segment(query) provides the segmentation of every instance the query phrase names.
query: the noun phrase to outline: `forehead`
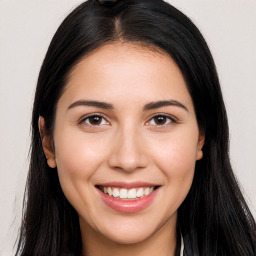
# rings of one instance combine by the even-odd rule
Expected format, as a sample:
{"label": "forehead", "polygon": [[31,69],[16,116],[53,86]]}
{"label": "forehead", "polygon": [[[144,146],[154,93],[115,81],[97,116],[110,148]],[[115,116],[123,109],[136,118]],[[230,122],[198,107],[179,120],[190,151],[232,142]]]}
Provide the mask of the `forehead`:
{"label": "forehead", "polygon": [[[182,77],[181,73],[178,67],[171,57],[166,53],[162,50],[156,47],[144,45],[137,43],[117,42],[104,45],[98,48],[87,55],[74,67],[70,73],[69,78],[73,78],[85,68],[86,68],[89,73],[93,68],[96,72],[96,66],[99,71],[102,66],[102,75],[105,72],[104,67],[109,73],[110,71],[109,75],[115,75],[114,71],[120,70],[123,68],[127,68],[130,64],[134,65],[134,68],[141,65],[138,71],[145,72],[149,68],[158,68],[154,71],[159,72],[161,67],[164,72],[163,66],[166,66],[166,71],[168,68],[168,72],[176,73]],[[130,66],[130,70],[136,75],[137,72]],[[111,68],[115,68],[112,71]]]}
{"label": "forehead", "polygon": [[136,100],[140,102],[144,101],[161,100],[167,97],[183,101],[184,103],[191,104],[191,100],[182,74],[178,67],[171,57],[159,50],[136,44],[120,43],[113,43],[103,46],[86,56],[75,66],[70,74],[65,90],[62,97],[69,98],[70,101],[74,101],[81,97],[86,98],[95,97],[99,100],[110,101],[114,101],[118,99],[123,100]]}

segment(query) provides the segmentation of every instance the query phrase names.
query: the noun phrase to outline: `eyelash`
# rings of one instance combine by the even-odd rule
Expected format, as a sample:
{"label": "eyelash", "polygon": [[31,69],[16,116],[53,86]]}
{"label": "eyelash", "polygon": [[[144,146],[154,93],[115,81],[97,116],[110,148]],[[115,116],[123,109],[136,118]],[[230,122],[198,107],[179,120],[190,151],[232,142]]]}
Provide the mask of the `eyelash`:
{"label": "eyelash", "polygon": [[[110,123],[105,116],[101,115],[102,114],[94,113],[96,114],[92,114],[85,116],[79,120],[78,124],[81,125],[85,123],[86,123],[87,126],[96,127],[98,127],[102,125],[109,124],[111,124]],[[152,126],[163,127],[167,126],[171,123],[176,124],[174,123],[178,123],[178,122],[174,117],[164,114],[159,114],[152,116],[146,123],[147,126]],[[103,124],[93,124],[87,123],[85,122],[91,118],[100,118],[101,122],[103,121],[101,120],[105,120],[105,123]],[[160,117],[165,119],[165,123],[163,124],[156,124],[156,122],[154,121],[155,124],[151,124],[149,123],[157,118],[161,118]]]}
{"label": "eyelash", "polygon": [[87,126],[97,127],[102,125],[103,124],[99,125],[95,124],[96,125],[87,123],[86,122],[86,120],[89,120],[91,118],[97,118],[95,117],[102,119],[100,120],[105,120],[108,125],[109,123],[109,121],[107,121],[107,118],[100,114],[96,113],[95,114],[91,114],[83,117],[79,120],[78,124],[80,125],[84,124],[85,122]]}
{"label": "eyelash", "polygon": [[149,119],[149,121],[145,124],[148,125],[148,126],[152,124],[149,124],[149,123],[157,118],[161,118],[160,117],[165,119],[165,123],[163,124],[156,124],[156,123],[154,120],[155,125],[154,123],[152,126],[163,127],[168,126],[171,122],[172,124],[175,123],[173,124],[177,123],[177,121],[174,117],[164,114],[158,114],[156,115],[155,115]]}

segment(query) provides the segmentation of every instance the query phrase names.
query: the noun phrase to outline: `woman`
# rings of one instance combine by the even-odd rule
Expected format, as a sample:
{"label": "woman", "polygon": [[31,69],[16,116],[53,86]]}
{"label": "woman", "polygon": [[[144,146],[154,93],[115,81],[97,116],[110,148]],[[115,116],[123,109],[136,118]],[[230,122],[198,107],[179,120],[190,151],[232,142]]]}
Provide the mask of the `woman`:
{"label": "woman", "polygon": [[99,1],[89,0],[78,7],[64,20],[53,38],[40,71],[34,104],[32,125],[33,129],[30,168],[27,184],[26,208],[16,255],[210,255],[256,255],[256,232],[255,223],[239,189],[230,166],[228,151],[228,128],[225,108],[213,59],[201,34],[186,16],[170,5],[160,0]]}

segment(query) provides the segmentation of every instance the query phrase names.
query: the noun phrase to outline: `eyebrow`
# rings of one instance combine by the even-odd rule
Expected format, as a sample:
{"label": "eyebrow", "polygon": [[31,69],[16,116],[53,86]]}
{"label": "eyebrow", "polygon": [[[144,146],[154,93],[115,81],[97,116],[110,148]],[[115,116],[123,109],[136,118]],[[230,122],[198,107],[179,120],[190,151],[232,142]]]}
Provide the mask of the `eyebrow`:
{"label": "eyebrow", "polygon": [[91,100],[78,100],[71,104],[68,108],[69,109],[79,106],[89,106],[96,107],[104,109],[112,109],[114,108],[112,104],[104,102]]}
{"label": "eyebrow", "polygon": [[166,106],[175,106],[183,109],[187,111],[188,112],[189,112],[186,106],[179,102],[175,100],[160,100],[162,101],[151,102],[145,105],[143,110],[145,111],[155,109]]}
{"label": "eyebrow", "polygon": [[[181,108],[189,112],[186,106],[179,102],[175,100],[161,100],[159,101],[151,102],[146,104],[143,109],[145,111],[151,110],[167,106],[173,106]],[[112,104],[100,101],[90,100],[78,100],[71,104],[68,108],[68,110],[78,106],[90,106],[105,109],[114,109],[113,105]]]}

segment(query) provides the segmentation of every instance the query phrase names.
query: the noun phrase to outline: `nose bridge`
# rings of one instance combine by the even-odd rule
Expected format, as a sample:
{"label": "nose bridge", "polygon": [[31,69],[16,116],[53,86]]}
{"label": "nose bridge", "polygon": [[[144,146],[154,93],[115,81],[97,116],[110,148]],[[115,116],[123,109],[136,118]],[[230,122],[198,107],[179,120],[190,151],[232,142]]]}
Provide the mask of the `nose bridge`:
{"label": "nose bridge", "polygon": [[146,158],[145,151],[142,144],[142,137],[140,133],[140,129],[130,123],[120,127],[115,135],[112,148],[111,153],[109,160],[109,165],[113,168],[118,168],[130,172],[139,168],[146,167],[147,163]]}

